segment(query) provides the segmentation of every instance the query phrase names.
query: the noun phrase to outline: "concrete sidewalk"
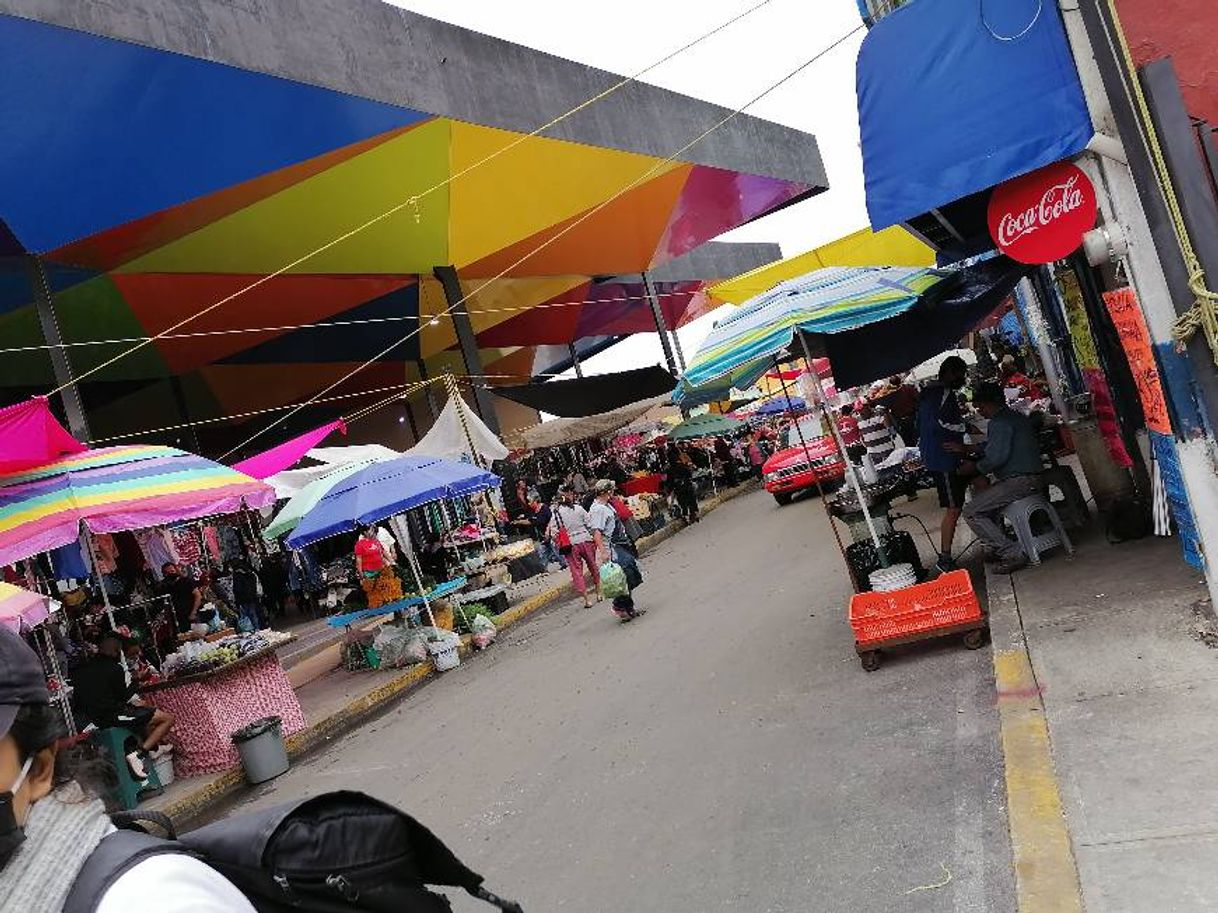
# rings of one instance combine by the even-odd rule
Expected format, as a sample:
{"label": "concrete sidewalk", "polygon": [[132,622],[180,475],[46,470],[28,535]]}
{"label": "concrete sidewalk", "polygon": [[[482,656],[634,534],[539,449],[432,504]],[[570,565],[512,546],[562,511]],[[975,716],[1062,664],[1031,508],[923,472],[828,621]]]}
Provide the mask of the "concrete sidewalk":
{"label": "concrete sidewalk", "polygon": [[[289,673],[307,722],[305,730],[286,739],[290,759],[296,760],[377,715],[436,674],[430,663],[402,669],[349,672],[337,666],[338,647],[337,643],[295,663]],[[197,776],[174,782],[161,795],[143,802],[141,808],[166,813],[180,826],[202,816],[246,787],[240,767],[215,774]],[[518,602],[495,620],[501,631],[555,605],[574,592],[567,573],[562,572],[540,576],[516,591]],[[674,521],[637,542],[640,552],[646,552],[686,527],[681,521]],[[700,505],[703,514],[714,510],[723,503],[757,488],[757,484],[749,482],[721,493]],[[468,636],[463,639],[462,661],[472,655]]]}
{"label": "concrete sidewalk", "polygon": [[[987,580],[1011,807],[1012,834],[1021,886],[1021,910],[1077,910],[1080,900],[1068,897],[1074,864],[1087,913],[1189,913],[1218,909],[1218,780],[1213,762],[1218,733],[1218,633],[1200,576],[1182,561],[1178,539],[1151,539],[1110,546],[1094,523],[1071,561],[1054,551],[1042,566]],[[1046,869],[1057,870],[1047,884],[1043,877]]]}

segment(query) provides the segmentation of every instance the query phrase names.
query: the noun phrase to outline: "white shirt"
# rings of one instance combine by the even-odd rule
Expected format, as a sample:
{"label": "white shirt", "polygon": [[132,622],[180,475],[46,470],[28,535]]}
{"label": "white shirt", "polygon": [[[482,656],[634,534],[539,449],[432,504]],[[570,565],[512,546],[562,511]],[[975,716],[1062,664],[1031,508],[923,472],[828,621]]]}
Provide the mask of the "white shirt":
{"label": "white shirt", "polygon": [[167,853],[150,857],[138,863],[119,877],[100,899],[96,913],[256,913],[254,908],[240,891],[218,872],[196,858],[187,855]]}
{"label": "white shirt", "polygon": [[376,528],[376,536],[385,554],[388,563],[394,563],[396,559],[396,543],[394,537],[385,527],[381,526]]}
{"label": "white shirt", "polygon": [[561,504],[554,507],[551,525],[551,535],[556,537],[559,529],[565,528],[572,545],[588,542],[593,538],[589,528],[590,519],[588,514],[580,504],[571,505]]}

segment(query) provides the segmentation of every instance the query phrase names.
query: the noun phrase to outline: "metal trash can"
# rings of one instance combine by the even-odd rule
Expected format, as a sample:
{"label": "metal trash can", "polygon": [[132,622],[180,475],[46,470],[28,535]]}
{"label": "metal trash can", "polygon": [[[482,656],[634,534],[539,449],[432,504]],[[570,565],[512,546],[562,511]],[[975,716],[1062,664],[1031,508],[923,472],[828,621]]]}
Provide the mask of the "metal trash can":
{"label": "metal trash can", "polygon": [[271,716],[253,722],[231,734],[231,738],[239,753],[248,783],[256,784],[268,781],[286,772],[289,764],[281,728],[281,717]]}

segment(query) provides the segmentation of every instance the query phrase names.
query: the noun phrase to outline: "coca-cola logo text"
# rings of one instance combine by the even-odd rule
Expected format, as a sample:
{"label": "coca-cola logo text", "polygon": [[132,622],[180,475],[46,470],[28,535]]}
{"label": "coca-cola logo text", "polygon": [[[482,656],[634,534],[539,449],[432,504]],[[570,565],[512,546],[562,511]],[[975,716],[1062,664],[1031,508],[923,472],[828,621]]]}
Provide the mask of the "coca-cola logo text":
{"label": "coca-cola logo text", "polygon": [[1082,234],[1094,225],[1096,214],[1095,190],[1086,175],[1073,164],[1056,163],[996,187],[991,197],[988,214],[991,234],[1000,249],[1016,260],[1027,263],[1046,263],[1068,255],[1081,245]]}

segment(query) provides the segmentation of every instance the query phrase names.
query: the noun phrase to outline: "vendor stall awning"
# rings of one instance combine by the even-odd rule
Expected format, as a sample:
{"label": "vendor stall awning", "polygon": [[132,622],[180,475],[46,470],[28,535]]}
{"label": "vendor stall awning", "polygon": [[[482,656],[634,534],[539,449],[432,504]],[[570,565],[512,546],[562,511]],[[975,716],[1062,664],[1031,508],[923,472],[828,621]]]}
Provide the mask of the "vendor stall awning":
{"label": "vendor stall awning", "polygon": [[86,451],[30,470],[0,474],[0,565],[7,564],[78,540],[82,520],[93,532],[112,532],[144,528],[189,519],[235,512],[245,505],[259,509],[275,502],[273,488],[220,464],[175,448],[160,446],[117,446]]}
{"label": "vendor stall awning", "polygon": [[0,410],[0,471],[14,471],[44,464],[61,456],[82,452],[87,448],[66,431],[51,412],[46,397],[35,397]]}
{"label": "vendor stall awning", "polygon": [[904,312],[915,304],[919,296],[941,281],[943,273],[925,268],[828,268],[782,284],[747,303],[715,327],[691,361],[675,397],[678,402],[707,402],[723,399],[731,387],[746,389],[773,367],[773,358],[791,346],[796,328],[815,333],[839,332]]}
{"label": "vendor stall awning", "polygon": [[31,628],[48,619],[52,615],[53,602],[49,597],[0,581],[0,624],[19,633],[24,629]]}
{"label": "vendor stall awning", "polygon": [[286,542],[290,548],[299,548],[328,537],[351,531],[433,501],[455,497],[499,486],[501,479],[495,475],[470,464],[427,457],[404,456],[397,459],[365,467],[338,482],[302,519]]}
{"label": "vendor stall awning", "polygon": [[1000,256],[977,263],[941,270],[880,269],[828,269],[788,282],[753,300],[713,330],[694,357],[673,399],[688,405],[720,399],[726,387],[750,385],[772,367],[774,359],[793,349],[800,350],[796,332],[821,337],[839,390],[904,371],[952,345],[993,310],[1030,268]]}
{"label": "vendor stall awning", "polygon": [[664,368],[653,366],[617,373],[515,386],[494,388],[497,395],[550,414],[566,417],[586,417],[616,409],[645,399],[670,393],[676,385],[676,380]]}
{"label": "vendor stall awning", "polygon": [[981,3],[976,0],[918,0],[879,20],[861,45],[857,66],[857,89],[867,205],[873,230],[884,229],[1083,150],[1094,133],[1057,5],[1034,0]]}

